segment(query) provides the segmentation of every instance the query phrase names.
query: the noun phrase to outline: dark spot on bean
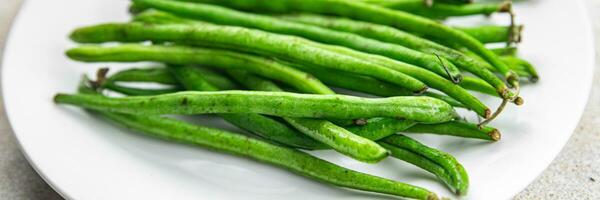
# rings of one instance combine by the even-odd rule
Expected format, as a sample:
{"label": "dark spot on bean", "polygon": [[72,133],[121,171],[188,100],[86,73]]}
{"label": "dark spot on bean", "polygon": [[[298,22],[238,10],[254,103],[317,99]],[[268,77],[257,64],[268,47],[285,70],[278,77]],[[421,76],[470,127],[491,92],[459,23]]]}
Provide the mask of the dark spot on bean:
{"label": "dark spot on bean", "polygon": [[187,106],[188,104],[188,100],[185,96],[181,101],[181,105],[183,106]]}

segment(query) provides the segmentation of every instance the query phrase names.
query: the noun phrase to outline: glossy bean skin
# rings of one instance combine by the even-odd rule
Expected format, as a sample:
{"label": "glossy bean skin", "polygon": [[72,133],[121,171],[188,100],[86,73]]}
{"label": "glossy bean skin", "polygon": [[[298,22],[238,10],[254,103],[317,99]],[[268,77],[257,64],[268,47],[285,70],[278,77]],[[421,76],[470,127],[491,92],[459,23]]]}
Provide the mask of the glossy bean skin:
{"label": "glossy bean skin", "polygon": [[[301,132],[320,142],[329,146],[340,153],[365,162],[376,162],[388,156],[388,151],[373,141],[355,134],[329,121],[320,119],[298,118],[284,117],[283,119]],[[230,72],[233,78],[237,80],[243,85],[253,90],[266,91],[282,91],[279,87],[272,82],[265,80],[247,73],[239,72]]]}
{"label": "glossy bean skin", "polygon": [[310,91],[317,90],[330,91],[330,89],[318,80],[303,72],[281,64],[276,61],[253,55],[224,50],[205,48],[197,48],[182,46],[150,45],[128,44],[113,47],[104,47],[97,45],[87,45],[73,48],[67,51],[67,55],[71,58],[76,60],[88,62],[128,62],[151,61],[162,62],[174,64],[195,64],[221,66],[225,68],[245,69],[264,76],[280,80],[289,83],[297,89],[301,91]]}
{"label": "glossy bean skin", "polygon": [[[147,67],[143,68],[132,68],[120,71],[112,75],[108,78],[107,82],[144,82],[157,83],[171,85],[175,88],[178,84],[171,72],[170,72],[164,67]],[[196,69],[202,73],[203,77],[206,81],[214,86],[223,90],[232,90],[240,87],[236,85],[236,83],[224,77],[213,70],[205,68],[198,68]]]}
{"label": "glossy bean skin", "polygon": [[[75,41],[85,43],[96,43],[113,41],[128,42],[139,42],[149,40],[157,42],[179,42],[192,45],[225,48],[231,50],[254,53],[269,57],[275,57],[293,62],[297,62],[370,76],[396,84],[416,92],[421,92],[427,89],[425,84],[407,75],[371,62],[335,52],[323,48],[324,45],[297,37],[270,33],[258,30],[239,27],[207,25],[198,26],[178,24],[156,25],[137,23],[129,24],[104,24],[80,28],[74,31],[70,37]],[[84,60],[86,55],[81,55],[83,46],[73,49],[66,53],[75,59]],[[94,51],[87,51],[89,57],[94,57]],[[130,57],[128,53],[121,57]]]}
{"label": "glossy bean skin", "polygon": [[353,33],[383,41],[399,44],[413,49],[432,54],[436,54],[447,59],[463,70],[467,71],[483,79],[496,88],[497,93],[506,99],[516,98],[516,94],[510,91],[504,82],[493,73],[490,69],[497,71],[493,67],[484,61],[478,59],[474,59],[467,55],[459,51],[420,37],[414,35],[395,28],[388,26],[336,17],[325,16],[309,14],[296,14],[294,15],[287,15],[279,16],[285,19],[300,22]]}
{"label": "glossy bean skin", "polygon": [[382,117],[398,117],[419,122],[436,123],[449,121],[455,117],[454,109],[448,104],[440,100],[429,97],[400,97],[378,98],[366,98],[342,95],[318,95],[281,92],[235,91],[220,91],[216,92],[180,92],[171,94],[152,96],[115,98],[91,96],[78,94],[73,95],[65,94],[59,94],[55,96],[55,102],[76,105],[92,109],[134,114],[186,114],[219,113],[255,113],[279,116],[309,118],[335,118],[348,119]]}
{"label": "glossy bean skin", "polygon": [[454,192],[459,195],[466,195],[469,185],[469,180],[468,175],[466,171],[462,165],[452,156],[446,153],[433,148],[428,147],[422,144],[417,141],[403,135],[393,135],[380,140],[383,142],[396,147],[404,149],[409,149],[413,152],[423,156],[434,162],[446,170],[450,180],[444,178],[443,176],[439,177],[448,182],[447,185],[450,186],[453,191]]}
{"label": "glossy bean skin", "polygon": [[[523,25],[517,25],[514,27],[509,26],[505,26],[487,25],[489,26],[469,27],[454,27],[470,35],[476,39],[483,43],[491,43],[512,42],[518,42],[520,39],[520,34],[523,28]],[[511,35],[514,30],[514,33],[520,33],[517,35]]]}
{"label": "glossy bean skin", "polygon": [[[220,114],[219,116],[236,126],[240,128],[255,134],[263,138],[293,147],[305,149],[324,149],[328,147],[293,129],[293,128],[270,117],[257,114]],[[168,68],[176,79],[186,90],[197,91],[216,91],[221,88],[214,86],[206,80],[204,74],[200,72],[197,67],[187,66],[169,66]]]}
{"label": "glossy bean skin", "polygon": [[469,138],[474,138],[486,140],[491,141],[496,141],[500,140],[501,136],[500,132],[496,129],[488,126],[479,127],[475,124],[457,120],[449,122],[436,124],[417,124],[406,129],[401,132],[414,133],[428,133],[455,136]]}
{"label": "glossy bean skin", "polygon": [[493,96],[498,96],[493,87],[484,81],[480,79],[472,77],[466,76],[465,76],[459,85],[463,88],[470,90],[475,91]]}
{"label": "glossy bean skin", "polygon": [[448,17],[457,16],[482,15],[490,15],[499,12],[508,12],[510,9],[510,3],[479,3],[459,5],[455,4],[436,1],[430,6],[426,5],[423,0],[366,0],[366,3],[378,5],[397,10],[400,10],[426,17],[433,18],[443,19]]}
{"label": "glossy bean skin", "polygon": [[391,9],[358,1],[334,0],[314,0],[307,4],[304,0],[187,0],[195,2],[216,4],[243,10],[249,10],[263,12],[288,13],[293,12],[303,12],[321,14],[342,16],[358,20],[365,21],[387,25],[423,35],[433,37],[438,39],[451,41],[474,52],[483,58],[501,72],[511,86],[518,87],[518,75],[507,67],[494,53],[489,50],[481,43],[472,37],[461,31],[447,26],[430,19],[405,12]]}
{"label": "glossy bean skin", "polygon": [[[450,158],[445,162],[455,163],[456,167],[450,168],[446,165],[435,163],[440,162],[441,157],[432,157],[432,155],[439,155],[443,152],[427,147],[403,135],[400,140],[396,139],[394,135],[396,132],[403,131],[416,124],[407,120],[401,120],[386,118],[374,118],[366,121],[364,126],[345,127],[346,129],[359,136],[374,141],[384,138],[391,137],[392,144],[381,141],[376,142],[391,152],[394,157],[408,162],[426,170],[436,175],[446,183],[452,191],[458,194],[464,195],[468,186],[468,176],[466,179],[466,172],[455,170],[462,167],[454,158]],[[241,81],[242,84],[252,89],[259,90],[266,90],[273,89],[278,90],[276,85],[269,81],[250,75],[248,78],[243,78],[237,77],[238,80],[245,80],[254,79],[249,81]],[[406,145],[396,144],[393,142],[401,142],[407,140],[410,144]],[[323,122],[313,121],[313,123],[319,124],[323,124]],[[450,177],[464,177],[460,179],[453,179]],[[418,153],[421,151],[427,151],[430,153]],[[296,122],[291,121],[292,125]],[[444,154],[446,157],[451,155]]]}
{"label": "glossy bean skin", "polygon": [[[183,17],[205,21],[218,24],[227,25],[239,26],[259,29],[275,33],[298,36],[322,43],[344,46],[361,51],[381,55],[428,69],[442,76],[448,76],[460,80],[460,71],[451,63],[447,61],[440,63],[439,59],[433,55],[420,52],[395,44],[382,42],[357,35],[352,33],[342,32],[310,25],[283,20],[269,16],[238,11],[223,7],[213,5],[161,0],[143,0],[138,2],[145,6],[171,13]],[[445,64],[446,70],[442,64]]]}

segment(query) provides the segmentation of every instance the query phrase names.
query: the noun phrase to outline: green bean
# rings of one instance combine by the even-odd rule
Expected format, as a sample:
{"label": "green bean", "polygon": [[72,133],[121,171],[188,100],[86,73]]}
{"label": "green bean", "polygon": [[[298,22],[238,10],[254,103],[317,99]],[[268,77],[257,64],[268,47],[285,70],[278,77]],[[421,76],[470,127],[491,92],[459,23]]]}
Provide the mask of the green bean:
{"label": "green bean", "polygon": [[432,4],[428,5],[422,0],[367,0],[368,3],[386,7],[391,9],[400,10],[419,15],[431,18],[443,19],[448,17],[457,16],[480,15],[490,15],[499,12],[510,12],[511,4],[507,2],[497,3],[480,3],[461,5],[452,4],[436,1]]}
{"label": "green bean", "polygon": [[388,58],[381,56],[351,51],[345,48],[329,46],[328,49],[342,53],[373,62],[385,67],[399,71],[412,76],[427,84],[433,88],[437,89],[460,102],[468,108],[473,110],[479,115],[487,119],[490,116],[491,112],[488,108],[475,97],[462,88],[448,80],[422,68],[412,67]]}
{"label": "green bean", "polygon": [[488,26],[470,27],[454,27],[470,35],[476,39],[483,43],[490,43],[511,42],[520,42],[521,38],[520,34],[521,34],[523,27],[522,25],[511,26],[507,26],[487,25]]}
{"label": "green bean", "polygon": [[[423,83],[407,75],[373,63],[338,53],[322,48],[323,45],[304,39],[291,36],[279,35],[246,28],[222,26],[196,26],[173,24],[167,25],[134,24],[106,24],[82,28],[72,32],[71,37],[74,41],[90,43],[112,41],[132,42],[149,40],[158,41],[168,41],[190,43],[201,45],[225,48],[255,53],[270,57],[275,57],[308,64],[366,75],[397,84],[418,93],[428,89]],[[78,51],[70,51],[74,58],[82,56],[74,54]],[[131,57],[127,55],[112,55],[116,57]]]}
{"label": "green bean", "polygon": [[204,48],[194,48],[182,46],[174,46],[154,45],[150,46],[144,45],[130,44],[111,47],[106,47],[95,45],[87,45],[71,49],[67,51],[67,55],[73,59],[88,62],[114,61],[119,62],[155,61],[173,64],[195,64],[212,65],[227,68],[246,69],[263,76],[283,81],[289,83],[297,89],[301,91],[306,91],[321,90],[327,92],[331,91],[328,87],[324,85],[318,80],[305,73],[295,69],[266,58],[246,54],[223,50]]}
{"label": "green bean", "polygon": [[117,82],[121,81],[132,82],[152,82],[169,85],[176,85],[177,81],[173,77],[165,68],[161,67],[151,67],[149,68],[133,68],[125,70],[120,71],[112,75],[108,78],[107,82]]}
{"label": "green bean", "polygon": [[515,47],[502,47],[500,48],[491,48],[490,50],[496,54],[500,56],[516,56],[518,51],[519,50]]}
{"label": "green bean", "polygon": [[420,34],[437,38],[441,40],[451,41],[461,46],[465,47],[481,56],[499,71],[502,73],[511,86],[518,88],[519,82],[518,75],[512,71],[494,54],[478,41],[465,33],[459,30],[454,29],[430,19],[404,12],[390,9],[357,1],[335,0],[314,0],[307,4],[304,0],[186,0],[196,2],[216,4],[243,10],[251,10],[281,13],[300,12],[335,15],[347,17],[363,21],[367,21],[391,26]]}
{"label": "green bean", "polygon": [[[451,173],[458,173],[453,168],[449,168],[447,173],[444,167],[446,165],[439,165],[428,158],[433,154],[417,154],[413,153],[411,157],[407,156],[398,155],[398,152],[405,151],[403,152],[409,151],[418,152],[422,150],[429,151],[433,151],[429,148],[425,147],[422,145],[400,145],[407,150],[381,142],[377,144],[384,146],[393,153],[396,153],[395,157],[413,164],[433,173],[441,179],[454,191],[460,194],[465,194],[467,186],[458,181],[454,181],[446,174]],[[372,140],[378,140],[393,135],[397,131],[403,131],[416,123],[406,120],[398,120],[386,118],[374,118],[366,121],[365,125],[361,127],[349,127],[348,129],[360,136]],[[238,77],[237,79],[243,82],[241,83],[252,89],[261,90],[276,88],[274,89],[277,90],[276,85],[269,81],[255,77],[250,81],[242,81],[249,78],[242,78]],[[460,174],[455,174],[454,177],[465,175],[464,169]],[[454,188],[462,188],[462,190],[458,190]],[[469,179],[460,179],[463,180],[467,180],[467,184]],[[450,162],[455,162],[455,160],[450,160]],[[438,151],[432,152],[437,154]],[[441,158],[433,158],[433,160]]]}
{"label": "green bean", "polygon": [[[539,80],[539,76],[535,68],[532,64],[525,60],[514,56],[505,56],[501,57],[501,59],[510,66],[514,66],[514,68],[520,67],[523,72],[523,74],[527,74],[531,82],[536,82]],[[521,71],[516,69],[515,69],[516,72]]]}
{"label": "green bean", "polygon": [[240,26],[259,29],[271,32],[283,34],[300,36],[311,40],[325,43],[344,46],[358,50],[385,56],[422,67],[458,82],[461,75],[459,71],[453,64],[448,62],[442,63],[433,55],[423,53],[398,45],[379,41],[359,36],[354,34],[332,30],[305,24],[292,22],[264,15],[247,13],[213,5],[160,0],[139,0],[134,2],[147,6],[172,13],[179,16],[208,21],[219,24]]}
{"label": "green bean", "polygon": [[423,188],[370,175],[342,167],[297,150],[276,145],[242,135],[221,130],[194,125],[173,119],[155,116],[120,114],[98,111],[101,116],[117,124],[150,136],[173,141],[191,144],[227,153],[246,157],[286,169],[296,173],[300,175],[343,187],[410,198],[432,200],[438,198],[435,194]]}
{"label": "green bean", "polygon": [[356,134],[369,139],[376,141],[394,134],[405,130],[418,123],[407,120],[402,120],[390,118],[372,118],[367,120],[366,119],[366,124],[361,126],[352,126],[346,127],[346,129]]}
{"label": "green bean", "polygon": [[[336,125],[329,121],[317,119],[283,117],[283,119],[289,123],[301,132],[331,147],[341,153],[362,161],[371,162],[375,162],[387,157],[388,153],[387,151],[376,143],[368,139],[356,135],[343,128]],[[234,72],[232,77],[247,87],[255,90],[268,91],[283,91],[271,82],[262,80],[258,77],[253,76],[249,74],[239,73]]]}
{"label": "green bean", "polygon": [[279,16],[285,19],[324,27],[342,31],[350,32],[371,38],[392,43],[396,43],[413,49],[432,54],[438,54],[454,63],[459,67],[485,80],[496,88],[497,93],[507,99],[512,99],[516,97],[516,94],[511,92],[501,79],[484,67],[494,68],[486,62],[471,58],[470,56],[466,55],[461,52],[405,32],[391,27],[365,22],[356,21],[337,17],[328,17],[316,15],[304,14],[299,15],[293,15]]}
{"label": "green bean", "polygon": [[500,132],[496,128],[485,126],[480,127],[476,124],[469,123],[465,121],[457,120],[455,121],[436,124],[418,124],[408,128],[401,132],[416,133],[429,133],[462,137],[469,138],[474,138],[486,140],[491,141],[496,141],[500,140],[501,136]]}
{"label": "green bean", "polygon": [[449,176],[452,184],[448,184],[454,192],[460,195],[465,195],[467,192],[469,184],[469,179],[467,174],[465,170],[461,164],[452,156],[446,153],[440,151],[436,149],[428,147],[422,144],[417,141],[403,135],[395,135],[384,138],[382,141],[390,145],[400,148],[413,150],[412,152],[423,156],[429,159],[442,167],[447,171]]}
{"label": "green bean", "polygon": [[[298,148],[309,149],[321,149],[326,148],[326,146],[296,131],[287,125],[269,117],[258,114],[220,114],[219,116],[238,127],[262,137],[278,143],[287,145]],[[214,86],[207,81],[197,68],[188,66],[169,66],[169,69],[179,82],[182,85],[188,90],[197,91],[216,91],[220,89]]]}
{"label": "green bean", "polygon": [[465,76],[463,80],[460,84],[459,82],[460,87],[465,88],[465,89],[475,91],[493,96],[498,96],[493,87],[481,79],[476,78],[468,76]]}
{"label": "green bean", "polygon": [[150,96],[164,94],[172,93],[180,91],[179,89],[175,87],[160,89],[142,89],[123,86],[116,84],[112,82],[107,82],[102,86],[105,88],[123,94],[133,96]]}
{"label": "green bean", "polygon": [[133,114],[192,114],[215,113],[255,113],[279,116],[292,117],[321,118],[337,118],[348,119],[382,117],[398,117],[419,122],[436,123],[448,121],[454,118],[455,112],[450,105],[440,100],[429,97],[400,97],[378,98],[366,98],[342,95],[322,95],[300,94],[284,92],[231,91],[221,91],[217,92],[183,92],[154,96],[113,98],[82,95],[59,94],[55,96],[55,101],[59,103],[76,105],[92,109]]}

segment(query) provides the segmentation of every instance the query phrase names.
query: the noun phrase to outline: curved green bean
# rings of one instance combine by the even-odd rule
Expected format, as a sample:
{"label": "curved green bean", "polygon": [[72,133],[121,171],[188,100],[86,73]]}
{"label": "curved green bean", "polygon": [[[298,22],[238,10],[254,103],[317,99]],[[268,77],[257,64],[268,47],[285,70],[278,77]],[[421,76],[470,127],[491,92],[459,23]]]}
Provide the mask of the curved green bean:
{"label": "curved green bean", "polygon": [[447,61],[440,63],[440,60],[433,55],[427,54],[398,45],[379,41],[359,36],[354,34],[332,30],[310,25],[283,20],[269,16],[243,12],[230,9],[223,7],[206,4],[198,4],[174,1],[156,0],[141,0],[135,2],[150,7],[172,13],[179,16],[206,21],[218,24],[240,26],[254,28],[276,33],[300,36],[315,41],[330,44],[344,46],[361,51],[385,56],[422,67],[458,82],[461,76],[460,71],[451,63]]}
{"label": "curved green bean", "polygon": [[102,62],[106,61],[125,62],[154,61],[175,64],[193,64],[212,65],[226,68],[245,69],[269,78],[280,80],[294,86],[301,91],[313,91],[315,90],[327,92],[331,90],[319,81],[308,74],[266,58],[224,50],[204,48],[196,48],[181,46],[151,45],[128,44],[112,47],[105,47],[97,45],[87,45],[73,48],[67,51],[67,55],[71,58],[76,60],[88,62]]}
{"label": "curved green bean", "polygon": [[301,14],[297,15],[291,15],[279,16],[285,19],[315,25],[342,31],[350,32],[371,38],[392,43],[396,43],[407,47],[427,53],[439,55],[449,60],[462,69],[467,71],[483,79],[496,88],[497,93],[506,99],[516,98],[516,94],[510,91],[503,81],[485,67],[494,68],[486,62],[471,58],[470,56],[466,55],[461,52],[439,44],[429,40],[421,38],[409,33],[397,29],[392,27],[342,18],[336,17],[330,17],[308,14]]}
{"label": "curved green bean", "polygon": [[[465,194],[468,186],[468,178],[464,178],[454,180],[450,177],[466,177],[466,172],[454,170],[457,168],[463,168],[453,158],[445,162],[455,162],[458,167],[445,169],[446,165],[441,165],[434,162],[435,161],[444,158],[435,157],[431,157],[431,155],[439,155],[439,151],[427,147],[417,142],[416,145],[399,145],[393,146],[379,140],[378,144],[385,147],[393,153],[395,157],[408,162],[433,173],[441,179],[455,192],[458,194]],[[365,125],[361,127],[350,127],[348,129],[357,135],[375,141],[387,137],[393,137],[394,131],[403,131],[416,123],[406,120],[398,120],[386,118],[374,118],[366,121]],[[243,84],[252,89],[261,90],[277,87],[271,82],[254,76],[251,81],[242,81]],[[421,151],[433,151],[429,154],[417,154]],[[408,157],[407,153],[403,154],[399,154],[398,152],[408,152],[416,152],[409,155]],[[238,78],[238,80],[249,80],[246,78]],[[317,124],[321,122],[312,121]],[[448,175],[450,173],[454,173],[452,176]],[[410,141],[414,144],[415,144],[415,141]],[[294,124],[293,120],[291,123]]]}
{"label": "curved green bean", "polygon": [[[386,150],[371,140],[356,135],[341,127],[340,127],[329,121],[319,119],[297,118],[284,117],[283,119],[293,126],[298,130],[316,140],[328,145],[339,152],[354,158],[368,162],[375,162],[387,157],[388,153]],[[255,90],[268,91],[283,91],[272,83],[246,73],[237,73],[233,72],[233,77],[245,86]]]}
{"label": "curved green bean", "polygon": [[460,84],[459,82],[460,87],[465,88],[465,89],[475,91],[493,96],[498,96],[498,95],[492,86],[487,83],[481,79],[468,76],[465,76],[461,82]]}
{"label": "curved green bean", "polygon": [[403,135],[392,135],[381,140],[390,145],[404,149],[408,149],[417,150],[412,152],[423,156],[429,159],[437,164],[441,166],[448,171],[448,176],[450,176],[450,179],[453,184],[448,184],[454,192],[460,195],[465,195],[467,192],[469,184],[469,179],[465,169],[454,157],[446,153],[433,148],[428,147],[422,144],[417,141]]}
{"label": "curved green bean", "polygon": [[366,98],[342,95],[317,95],[280,92],[236,91],[220,91],[218,92],[183,92],[154,96],[134,97],[112,98],[83,95],[59,94],[55,95],[55,101],[59,103],[76,105],[92,109],[134,114],[191,114],[214,113],[255,113],[279,116],[315,118],[335,118],[348,119],[382,117],[398,117],[419,122],[436,123],[449,121],[455,117],[454,109],[448,104],[440,100],[429,97],[400,97],[378,98]]}
{"label": "curved green bean", "polygon": [[[276,142],[294,147],[306,149],[324,149],[326,146],[296,131],[287,125],[269,117],[258,114],[220,114],[219,116],[236,126],[262,137]],[[216,91],[220,88],[214,86],[204,79],[204,74],[200,74],[199,68],[187,66],[169,66],[168,68],[178,81],[182,85],[188,90],[197,91]]]}
{"label": "curved green bean", "polygon": [[[322,67],[336,69],[374,77],[383,80],[394,83],[418,93],[427,89],[425,84],[403,73],[363,60],[322,48],[326,45],[316,43],[298,37],[274,34],[256,30],[238,27],[205,25],[199,26],[175,24],[163,25],[154,25],[134,23],[132,24],[105,24],[81,28],[74,31],[70,36],[75,42],[94,43],[111,41],[132,42],[149,40],[156,41],[167,41],[189,43],[198,45],[225,48],[242,51],[255,53],[270,57],[278,57],[282,59],[309,64]],[[67,53],[77,59],[86,55],[77,55],[85,51],[71,51]],[[112,55],[116,57],[130,57],[127,55]],[[89,52],[90,56],[95,53]]]}
{"label": "curved green bean", "polygon": [[460,102],[468,108],[472,110],[482,117],[487,118],[490,116],[491,112],[483,103],[460,86],[454,84],[450,81],[441,77],[436,74],[421,68],[413,67],[391,59],[381,56],[351,51],[348,48],[329,46],[325,48],[342,53],[373,62],[385,67],[399,71],[414,77],[425,83],[431,87],[437,89]]}
{"label": "curved green bean", "polygon": [[180,91],[180,89],[176,87],[173,87],[161,89],[142,89],[130,87],[122,86],[113,82],[105,82],[102,86],[102,87],[122,94],[134,96],[149,96],[165,94],[172,93]]}
{"label": "curved green bean", "polygon": [[490,50],[496,54],[500,56],[517,56],[518,50],[516,47],[503,47],[499,48],[491,48]]}
{"label": "curved green bean", "polygon": [[[146,68],[132,68],[120,71],[112,75],[108,78],[106,82],[150,82],[171,85],[176,88],[177,82],[169,71],[164,67],[148,67]],[[204,79],[211,84],[223,90],[230,90],[238,88],[236,84],[228,79],[218,74],[218,72],[205,68],[197,68],[196,70],[200,71],[203,75]]]}
{"label": "curved green bean", "polygon": [[243,10],[253,10],[282,13],[301,12],[335,15],[392,26],[397,28],[424,35],[434,37],[441,40],[449,40],[478,54],[501,72],[511,86],[518,87],[519,83],[518,75],[512,71],[492,52],[477,40],[463,32],[439,23],[433,20],[408,13],[366,3],[357,1],[335,0],[314,0],[307,4],[305,0],[187,0],[190,1],[216,4]]}
{"label": "curved green bean", "polygon": [[469,138],[476,138],[491,141],[496,141],[500,140],[501,136],[500,132],[496,129],[488,126],[484,126],[480,127],[476,124],[469,123],[464,121],[458,120],[454,121],[436,124],[417,124],[406,129],[401,132],[416,133],[429,133],[462,137]]}

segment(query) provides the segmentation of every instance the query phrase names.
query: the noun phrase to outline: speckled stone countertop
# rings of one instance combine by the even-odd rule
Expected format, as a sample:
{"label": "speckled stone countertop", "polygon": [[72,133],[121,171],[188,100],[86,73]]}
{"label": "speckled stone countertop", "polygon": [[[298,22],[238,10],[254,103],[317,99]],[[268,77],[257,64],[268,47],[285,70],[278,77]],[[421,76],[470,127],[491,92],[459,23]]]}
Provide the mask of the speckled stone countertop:
{"label": "speckled stone countertop", "polygon": [[[514,198],[519,200],[540,199],[600,199],[600,70],[596,70],[593,89],[585,113],[573,135],[558,157],[554,161],[540,176],[523,191]],[[0,111],[0,199],[6,200],[17,199],[40,199],[49,200],[62,198],[48,186],[32,168],[20,151],[6,118],[5,112],[1,106]],[[0,0],[0,47],[4,46],[5,38],[12,20],[18,9],[21,0]],[[593,20],[596,36],[600,35],[600,0],[588,0],[587,5],[590,16]],[[596,47],[600,50],[600,39],[596,39]],[[600,62],[600,53],[596,57]],[[0,56],[2,51],[0,48]]]}

